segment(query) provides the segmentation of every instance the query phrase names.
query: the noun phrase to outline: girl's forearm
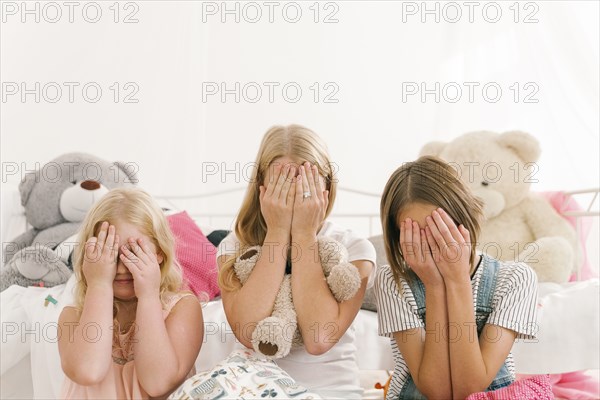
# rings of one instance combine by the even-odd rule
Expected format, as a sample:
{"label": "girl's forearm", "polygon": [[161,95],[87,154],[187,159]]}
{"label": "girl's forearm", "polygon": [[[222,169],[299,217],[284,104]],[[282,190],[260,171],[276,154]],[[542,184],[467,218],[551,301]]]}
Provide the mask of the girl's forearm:
{"label": "girl's forearm", "polygon": [[146,392],[152,396],[162,395],[174,387],[179,380],[181,366],[179,365],[175,350],[170,341],[163,316],[163,312],[160,298],[139,299],[136,314],[136,322],[134,338],[134,348],[136,372],[140,383]]}
{"label": "girl's forearm", "polygon": [[446,284],[449,322],[449,335],[454,335],[449,344],[453,395],[454,399],[463,399],[472,393],[484,390],[489,385],[487,369],[481,352],[474,315],[471,282],[467,280],[463,282],[450,282]]}
{"label": "girl's forearm", "polygon": [[307,351],[312,354],[321,354],[333,346],[332,336],[338,336],[340,307],[327,285],[318,253],[317,237],[313,235],[302,237],[292,237],[294,251],[293,258],[292,291],[293,302],[297,313],[297,319]]}
{"label": "girl's forearm", "polygon": [[[241,341],[250,343],[253,328],[247,329],[272,314],[274,303],[284,276],[287,259],[287,253],[289,238],[289,233],[268,231],[263,245],[261,254],[248,279],[236,294],[235,306],[230,308],[229,322]],[[245,336],[241,339],[239,335]]]}
{"label": "girl's forearm", "polygon": [[83,384],[96,384],[103,380],[108,372],[112,362],[113,324],[113,291],[112,284],[99,285],[90,285],[87,289],[82,312],[78,323],[69,326],[69,337],[71,341],[69,354],[73,356],[68,361],[78,364],[79,368],[74,368],[82,378]]}
{"label": "girl's forearm", "polygon": [[429,398],[434,399],[447,399],[452,397],[452,385],[448,341],[448,336],[446,330],[448,320],[445,289],[443,283],[441,285],[426,287],[426,304],[425,339],[423,352],[423,356],[415,383],[418,382],[422,392]]}

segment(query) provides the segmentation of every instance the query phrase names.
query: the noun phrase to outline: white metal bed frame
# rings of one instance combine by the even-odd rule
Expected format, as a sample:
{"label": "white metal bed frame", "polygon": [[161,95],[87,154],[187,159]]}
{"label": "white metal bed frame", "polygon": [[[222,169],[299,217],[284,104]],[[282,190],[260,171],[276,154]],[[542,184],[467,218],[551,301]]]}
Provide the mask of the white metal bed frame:
{"label": "white metal bed frame", "polygon": [[[179,195],[171,196],[165,195],[153,196],[164,205],[171,207],[176,210],[181,210],[182,208],[178,202],[183,200],[188,201],[196,199],[204,199],[217,198],[221,196],[236,193],[246,192],[247,186],[233,188],[201,194],[187,195]],[[379,224],[379,213],[341,213],[333,212],[330,218],[344,218],[363,219],[368,222],[369,230],[369,236],[372,236],[374,232],[373,227],[374,224]],[[207,220],[212,227],[212,223],[215,218],[231,218],[232,220],[236,217],[237,213],[209,213],[193,212],[187,211],[192,218]],[[341,186],[337,186],[338,196],[343,193],[354,194],[376,199],[380,199],[380,194]]]}
{"label": "white metal bed frame", "polygon": [[[582,227],[581,222],[583,218],[591,218],[600,216],[599,196],[600,192],[600,188],[594,188],[585,190],[565,191],[559,192],[565,195],[564,201],[559,210],[562,215],[566,217],[574,217],[576,222],[576,237],[579,245],[579,239]],[[247,186],[200,194],[190,195],[158,196],[154,197],[164,204],[176,210],[183,209],[177,202],[182,200],[207,199],[217,198],[221,196],[236,193],[244,192]],[[373,236],[374,228],[374,224],[379,224],[379,213],[334,213],[330,214],[332,219],[341,218],[363,219],[367,221],[369,228],[369,236]],[[236,217],[236,213],[200,213],[192,211],[188,211],[191,217],[195,219],[202,219],[207,220],[210,226],[215,218],[229,218],[232,220]],[[370,192],[351,188],[338,186],[338,193],[357,194],[365,197],[380,199],[380,194]],[[575,202],[582,211],[565,211],[571,204],[571,202]],[[575,272],[577,281],[581,280],[581,265],[579,264]]]}

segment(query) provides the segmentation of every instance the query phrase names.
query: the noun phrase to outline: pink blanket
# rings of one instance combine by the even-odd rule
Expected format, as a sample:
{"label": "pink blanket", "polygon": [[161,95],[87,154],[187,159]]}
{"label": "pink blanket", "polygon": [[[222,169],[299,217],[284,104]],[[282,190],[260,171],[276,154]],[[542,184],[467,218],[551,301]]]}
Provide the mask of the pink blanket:
{"label": "pink blanket", "polygon": [[550,381],[555,398],[560,399],[571,399],[575,400],[586,399],[600,399],[600,384],[598,380],[580,371],[575,372],[550,375]]}

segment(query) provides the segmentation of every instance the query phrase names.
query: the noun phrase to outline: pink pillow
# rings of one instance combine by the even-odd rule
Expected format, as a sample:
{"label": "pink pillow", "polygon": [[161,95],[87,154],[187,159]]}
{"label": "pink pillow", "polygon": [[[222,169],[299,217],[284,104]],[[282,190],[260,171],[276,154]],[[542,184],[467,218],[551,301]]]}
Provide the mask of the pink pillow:
{"label": "pink pillow", "polygon": [[465,400],[553,400],[554,398],[550,381],[548,375],[535,375],[525,379],[517,381],[503,388],[488,392],[480,392],[469,395]]}
{"label": "pink pillow", "polygon": [[168,223],[175,237],[176,247],[176,257],[182,269],[184,280],[197,297],[204,301],[207,295],[209,300],[219,295],[220,291],[217,282],[218,274],[216,260],[216,248],[205,236],[191,217],[184,211],[179,213],[167,216]]}

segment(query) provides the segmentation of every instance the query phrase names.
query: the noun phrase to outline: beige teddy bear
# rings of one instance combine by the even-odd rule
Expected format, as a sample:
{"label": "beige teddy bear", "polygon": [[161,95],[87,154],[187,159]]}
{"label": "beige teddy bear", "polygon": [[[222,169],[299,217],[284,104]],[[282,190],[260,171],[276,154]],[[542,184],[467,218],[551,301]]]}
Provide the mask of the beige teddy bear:
{"label": "beige teddy bear", "polygon": [[513,260],[525,262],[536,271],[540,281],[567,282],[578,258],[575,231],[564,218],[559,215],[545,198],[530,192],[530,184],[536,182],[537,162],[541,152],[539,143],[532,135],[523,132],[513,131],[500,134],[484,131],[465,134],[448,143],[432,142],[425,145],[421,151],[421,155],[435,155],[452,164],[474,193],[483,200],[486,220],[482,224],[482,231],[476,247],[494,257],[503,260]]}
{"label": "beige teddy bear", "polygon": [[[253,332],[251,340],[254,350],[270,358],[283,358],[290,352],[291,348],[302,345],[302,338],[297,325],[297,316],[293,305],[291,285],[291,274],[286,274],[282,282],[274,304],[272,315],[258,322]],[[342,244],[331,238],[319,237],[318,242],[318,253],[329,288],[337,301],[341,302],[352,298],[357,292],[360,287],[361,279],[357,268],[348,261],[348,251]],[[247,281],[257,261],[261,256],[261,246],[252,246],[238,256],[234,264],[234,270],[242,285]]]}

